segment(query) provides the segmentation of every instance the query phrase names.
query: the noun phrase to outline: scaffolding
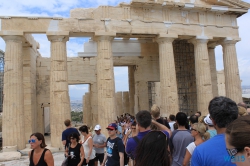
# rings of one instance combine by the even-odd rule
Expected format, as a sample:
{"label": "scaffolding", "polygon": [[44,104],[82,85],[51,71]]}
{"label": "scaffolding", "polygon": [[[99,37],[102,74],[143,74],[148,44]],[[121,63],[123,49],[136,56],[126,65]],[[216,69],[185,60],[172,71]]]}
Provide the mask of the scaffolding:
{"label": "scaffolding", "polygon": [[3,112],[3,89],[4,81],[3,83],[4,75],[4,53],[1,49],[0,52],[0,112]]}
{"label": "scaffolding", "polygon": [[178,96],[179,104],[179,108],[181,112],[185,112],[188,115],[194,114],[197,110],[197,103],[196,86],[195,67],[194,50],[194,46],[186,41],[187,40],[178,40],[173,43],[174,54],[176,73],[177,80]]}

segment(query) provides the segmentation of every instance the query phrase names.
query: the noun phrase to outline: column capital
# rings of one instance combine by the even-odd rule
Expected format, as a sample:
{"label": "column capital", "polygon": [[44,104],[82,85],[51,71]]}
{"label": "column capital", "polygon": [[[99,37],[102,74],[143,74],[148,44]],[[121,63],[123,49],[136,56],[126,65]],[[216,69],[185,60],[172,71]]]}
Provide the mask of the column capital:
{"label": "column capital", "polygon": [[210,38],[203,36],[205,37],[196,36],[198,37],[193,38],[187,41],[190,43],[195,44],[193,45],[200,44],[207,44]]}
{"label": "column capital", "polygon": [[157,43],[161,44],[159,43],[166,42],[171,42],[172,43],[177,37],[178,39],[178,35],[176,34],[169,34],[161,33],[154,39]]}
{"label": "column capital", "polygon": [[49,31],[47,32],[46,33],[47,37],[49,41],[54,42],[65,42],[69,40],[69,32],[67,31],[61,31],[55,32]]}
{"label": "column capital", "polygon": [[93,38],[94,41],[107,40],[108,40],[112,41],[116,35],[116,32],[95,32],[95,36]]}
{"label": "column capital", "polygon": [[9,35],[5,35],[7,36],[2,36],[2,38],[3,38],[5,42],[10,41],[16,42],[19,43],[23,43],[23,39],[24,40],[23,36]]}
{"label": "column capital", "polygon": [[234,46],[238,41],[242,40],[240,38],[236,39],[230,38],[226,38],[222,40],[221,39],[220,43],[223,47],[223,45],[228,45],[229,43],[229,45],[233,44]]}
{"label": "column capital", "polygon": [[208,49],[215,49],[216,45],[217,46],[221,44],[216,41],[214,42],[209,42],[208,45]]}

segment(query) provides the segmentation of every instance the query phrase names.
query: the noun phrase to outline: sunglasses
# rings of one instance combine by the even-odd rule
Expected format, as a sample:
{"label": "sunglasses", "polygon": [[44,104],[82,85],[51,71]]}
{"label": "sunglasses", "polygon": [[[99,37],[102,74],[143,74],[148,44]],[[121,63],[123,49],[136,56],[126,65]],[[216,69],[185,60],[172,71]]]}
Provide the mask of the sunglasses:
{"label": "sunglasses", "polygon": [[192,130],[197,131],[196,129],[191,128],[191,132]]}
{"label": "sunglasses", "polygon": [[245,148],[237,148],[227,149],[226,147],[226,149],[228,153],[231,157],[236,155],[238,153],[244,149]]}
{"label": "sunglasses", "polygon": [[71,137],[70,139],[72,140],[76,138]]}
{"label": "sunglasses", "polygon": [[35,143],[36,141],[36,139],[31,139],[27,141],[30,143]]}
{"label": "sunglasses", "polygon": [[135,128],[130,128],[133,129],[137,129]]}
{"label": "sunglasses", "polygon": [[113,131],[113,129],[106,129],[109,131]]}

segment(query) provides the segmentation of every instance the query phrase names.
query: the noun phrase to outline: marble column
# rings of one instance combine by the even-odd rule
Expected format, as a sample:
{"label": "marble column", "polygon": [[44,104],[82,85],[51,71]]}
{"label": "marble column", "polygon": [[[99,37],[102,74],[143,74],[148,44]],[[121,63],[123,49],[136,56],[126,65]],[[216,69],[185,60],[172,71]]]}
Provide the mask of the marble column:
{"label": "marble column", "polygon": [[157,41],[159,45],[159,54],[160,74],[160,88],[161,104],[160,109],[161,107],[161,115],[165,116],[169,116],[171,114],[177,115],[175,114],[179,112],[179,110],[178,95],[176,77],[175,65],[173,49],[173,43],[174,39],[178,36],[173,36],[167,35],[163,34],[165,35],[160,35],[157,39]]}
{"label": "marble column", "polygon": [[[99,33],[95,33],[95,35],[94,39],[97,43],[97,67],[96,65],[97,73],[97,78],[98,100],[98,122],[104,129],[107,125],[115,120],[117,115],[115,105],[115,92],[114,73],[113,64],[112,47],[111,42],[116,34],[117,33],[109,32],[97,32]],[[107,131],[103,129],[103,135],[104,133],[107,137]]]}
{"label": "marble column", "polygon": [[226,96],[230,98],[236,102],[237,103],[241,102],[242,100],[242,94],[241,83],[239,73],[237,55],[236,50],[236,46],[235,46],[237,41],[233,40],[227,40],[227,39],[222,42],[223,52],[224,70],[225,78]]}
{"label": "marble column", "polygon": [[123,101],[122,99],[123,103],[123,113],[130,113],[129,110],[129,92],[123,92]]}
{"label": "marble column", "polygon": [[202,115],[207,115],[208,113],[208,106],[210,101],[213,97],[212,89],[211,76],[209,60],[208,49],[207,42],[209,41],[206,39],[199,39],[197,38],[190,41],[190,42],[194,44],[195,62],[196,83],[197,91],[197,110],[200,111],[201,111]]}
{"label": "marble column", "polygon": [[[24,114],[24,108],[23,73],[23,67],[22,44],[22,40],[23,40],[22,36],[16,36],[2,36],[6,43],[5,55],[4,76],[4,84],[3,95],[4,97],[3,102],[2,133],[3,143],[3,147],[8,146],[13,146],[17,145],[17,149],[20,150],[25,148],[25,144],[27,143],[25,139],[25,134],[24,123],[25,119]],[[4,147],[3,150],[4,152]]]}
{"label": "marble column", "polygon": [[93,127],[97,124],[99,124],[98,117],[98,104],[97,100],[98,96],[97,87],[97,83],[93,83],[89,85],[90,97],[90,102],[91,116],[90,123]]}
{"label": "marble column", "polygon": [[117,116],[119,116],[123,114],[123,110],[122,97],[122,92],[116,92],[115,95],[116,104],[116,108]]}
{"label": "marble column", "polygon": [[134,71],[134,66],[128,66],[129,83],[129,113],[132,115],[134,115],[135,99],[134,97],[135,95],[135,86]]}
{"label": "marble column", "polygon": [[215,47],[208,47],[209,60],[210,68],[211,75],[212,87],[212,91],[213,97],[214,97],[218,96],[218,92],[217,77],[216,63],[215,52]]}
{"label": "marble column", "polygon": [[83,98],[84,102],[83,100],[84,105],[83,110],[83,123],[90,127],[92,124],[92,114],[90,102],[91,102],[90,99],[90,93],[85,93],[84,97]]}
{"label": "marble column", "polygon": [[50,116],[51,138],[51,146],[60,148],[59,147],[63,148],[61,141],[61,137],[62,131],[66,129],[65,128],[64,121],[67,119],[71,119],[71,112],[69,96],[68,87],[68,81],[67,62],[67,58],[66,43],[68,40],[68,33],[66,32],[61,32],[61,33],[57,35],[53,33],[51,33],[51,34],[47,32],[48,39],[51,41],[51,48],[50,46],[51,54],[51,58],[50,79]]}

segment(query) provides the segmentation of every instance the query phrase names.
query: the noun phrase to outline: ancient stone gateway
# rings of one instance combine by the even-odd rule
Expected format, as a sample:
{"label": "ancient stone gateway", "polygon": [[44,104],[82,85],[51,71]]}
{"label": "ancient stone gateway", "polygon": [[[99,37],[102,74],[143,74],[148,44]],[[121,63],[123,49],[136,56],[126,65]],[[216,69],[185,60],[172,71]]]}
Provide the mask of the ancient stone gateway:
{"label": "ancient stone gateway", "polygon": [[[161,110],[164,115],[174,114],[181,110],[189,113],[198,110],[206,114],[209,101],[218,94],[214,49],[216,45],[222,45],[223,49],[226,95],[237,102],[242,100],[237,58],[235,44],[240,41],[236,19],[248,11],[250,4],[241,1],[222,0],[133,0],[130,4],[122,3],[117,7],[101,6],[95,9],[73,9],[70,14],[70,18],[46,17],[0,17],[0,34],[6,43],[5,58],[3,117],[3,146],[12,146],[17,145],[17,149],[23,149],[30,134],[36,131],[43,132],[43,107],[50,106],[51,143],[52,147],[61,147],[61,133],[64,128],[63,120],[70,117],[70,106],[68,90],[68,84],[90,83],[90,90],[86,100],[90,105],[91,114],[88,114],[91,123],[98,123],[103,127],[115,119],[117,114],[115,92],[113,66],[129,66],[129,97],[130,103],[135,103],[128,110],[137,112],[142,109],[149,109],[149,88],[156,82],[160,82],[160,104]],[[96,46],[75,58],[67,58],[66,49],[66,43],[70,37],[85,37],[92,37],[88,45]],[[37,50],[39,45],[30,34],[42,33],[47,35],[51,45],[51,58],[43,58]],[[119,41],[113,39],[115,38],[123,38]],[[118,52],[123,48],[124,53]]]}

